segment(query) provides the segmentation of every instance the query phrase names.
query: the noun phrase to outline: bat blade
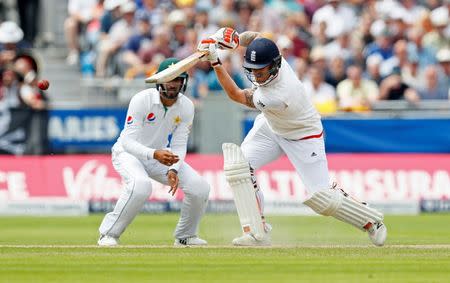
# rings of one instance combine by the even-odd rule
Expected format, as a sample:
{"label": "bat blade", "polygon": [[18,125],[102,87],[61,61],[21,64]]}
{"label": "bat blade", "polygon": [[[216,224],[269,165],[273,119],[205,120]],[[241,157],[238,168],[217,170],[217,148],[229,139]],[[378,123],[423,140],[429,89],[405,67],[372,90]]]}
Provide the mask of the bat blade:
{"label": "bat blade", "polygon": [[170,81],[174,79],[184,72],[191,68],[204,56],[209,52],[205,51],[197,51],[191,55],[166,69],[151,76],[145,79],[145,83],[165,83]]}

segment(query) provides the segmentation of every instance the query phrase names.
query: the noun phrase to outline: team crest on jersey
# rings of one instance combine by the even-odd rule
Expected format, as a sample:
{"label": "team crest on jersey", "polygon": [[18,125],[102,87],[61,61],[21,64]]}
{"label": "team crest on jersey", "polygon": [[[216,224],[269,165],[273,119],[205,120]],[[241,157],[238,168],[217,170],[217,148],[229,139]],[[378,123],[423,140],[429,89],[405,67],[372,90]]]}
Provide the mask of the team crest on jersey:
{"label": "team crest on jersey", "polygon": [[148,114],[146,119],[148,120],[146,121],[153,122],[156,118],[156,117],[154,113],[153,112]]}
{"label": "team crest on jersey", "polygon": [[181,123],[181,119],[180,116],[176,116],[174,119],[174,123],[175,125],[179,125]]}
{"label": "team crest on jersey", "polygon": [[132,116],[128,116],[126,120],[126,124],[129,125],[133,123],[133,117]]}

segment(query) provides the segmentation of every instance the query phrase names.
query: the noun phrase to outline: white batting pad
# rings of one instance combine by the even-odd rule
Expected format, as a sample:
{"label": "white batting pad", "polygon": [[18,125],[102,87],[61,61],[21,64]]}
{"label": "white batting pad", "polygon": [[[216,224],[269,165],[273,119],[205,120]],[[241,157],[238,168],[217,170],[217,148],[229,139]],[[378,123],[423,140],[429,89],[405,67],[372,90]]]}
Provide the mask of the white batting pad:
{"label": "white batting pad", "polygon": [[224,143],[222,146],[224,158],[224,172],[228,183],[232,190],[236,207],[242,228],[244,233],[250,234],[258,240],[260,240],[264,238],[265,233],[260,211],[256,197],[255,192],[250,173],[250,167],[238,145],[230,143]]}
{"label": "white batting pad", "polygon": [[331,216],[346,223],[350,224],[363,231],[367,230],[363,227],[370,223],[381,222],[383,219],[383,214],[365,204],[358,202],[349,196],[342,190],[334,188],[332,188],[314,193],[312,197],[303,203],[313,209],[317,213],[326,216]]}

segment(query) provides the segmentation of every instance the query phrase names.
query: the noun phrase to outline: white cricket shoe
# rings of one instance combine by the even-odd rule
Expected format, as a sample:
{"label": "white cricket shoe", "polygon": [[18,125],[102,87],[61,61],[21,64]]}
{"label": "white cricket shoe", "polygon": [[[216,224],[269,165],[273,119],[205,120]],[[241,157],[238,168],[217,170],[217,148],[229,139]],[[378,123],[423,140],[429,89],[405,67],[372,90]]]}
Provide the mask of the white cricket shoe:
{"label": "white cricket shoe", "polygon": [[180,239],[175,239],[174,246],[182,247],[195,246],[202,246],[207,245],[207,241],[204,240],[198,237],[194,236],[195,237],[191,237]]}
{"label": "white cricket shoe", "polygon": [[235,246],[269,246],[271,245],[271,241],[270,237],[268,233],[266,233],[266,235],[261,240],[257,240],[253,235],[249,234],[244,234],[241,236],[234,239],[233,238],[232,244]]}
{"label": "white cricket shoe", "polygon": [[119,245],[119,240],[116,238],[106,235],[101,235],[98,241],[98,245],[101,246],[110,247]]}
{"label": "white cricket shoe", "polygon": [[374,223],[370,223],[370,227],[366,228],[369,237],[373,244],[377,246],[383,246],[385,241],[387,237],[387,229],[383,222],[378,222]]}

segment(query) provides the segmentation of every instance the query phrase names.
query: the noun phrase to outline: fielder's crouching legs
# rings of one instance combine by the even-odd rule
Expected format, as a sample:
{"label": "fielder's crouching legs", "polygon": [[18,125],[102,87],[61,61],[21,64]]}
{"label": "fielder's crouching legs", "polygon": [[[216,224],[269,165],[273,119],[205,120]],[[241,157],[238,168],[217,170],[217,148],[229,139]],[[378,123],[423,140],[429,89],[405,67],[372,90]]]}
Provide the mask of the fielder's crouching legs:
{"label": "fielder's crouching legs", "polygon": [[342,190],[337,188],[337,184],[333,184],[332,188],[316,192],[307,200],[303,203],[313,209],[317,213],[326,216],[332,216],[339,220],[352,225],[360,230],[368,232],[369,237],[374,244],[378,246],[382,246],[386,240],[387,234],[387,229],[383,222],[383,214],[364,203],[359,202],[355,200]]}
{"label": "fielder's crouching legs", "polygon": [[200,221],[206,209],[210,190],[209,184],[197,174],[192,174],[192,177],[187,179],[183,184],[184,197],[179,221],[176,227],[174,234],[175,238],[180,239],[193,237],[197,236],[198,229]]}
{"label": "fielder's crouching legs", "polygon": [[126,187],[117,202],[113,211],[107,214],[103,220],[99,229],[100,234],[109,236],[118,239],[142,208],[144,204],[149,197],[152,191],[151,179],[146,176],[139,177],[128,175],[126,181]]}

